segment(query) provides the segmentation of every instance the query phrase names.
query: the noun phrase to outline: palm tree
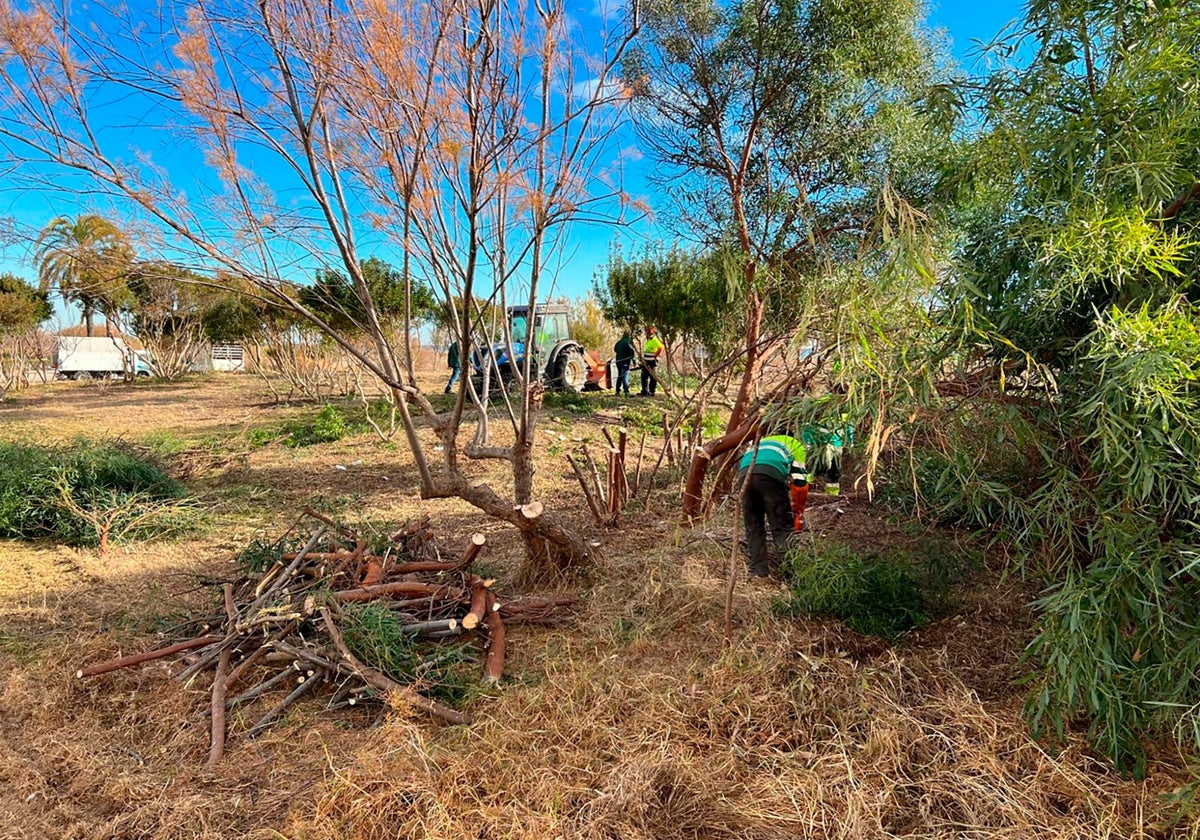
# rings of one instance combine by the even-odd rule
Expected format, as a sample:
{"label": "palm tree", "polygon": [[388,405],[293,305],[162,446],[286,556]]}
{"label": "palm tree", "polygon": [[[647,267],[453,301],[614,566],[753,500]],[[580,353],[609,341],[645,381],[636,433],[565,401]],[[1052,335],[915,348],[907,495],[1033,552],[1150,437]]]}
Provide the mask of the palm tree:
{"label": "palm tree", "polygon": [[132,259],[132,252],[125,234],[116,224],[98,215],[85,214],[73,219],[65,216],[54,219],[43,229],[36,242],[35,263],[39,274],[40,289],[45,293],[56,287],[63,299],[81,305],[88,336],[93,336],[93,317],[98,311],[109,317],[127,294],[124,281],[126,270]]}

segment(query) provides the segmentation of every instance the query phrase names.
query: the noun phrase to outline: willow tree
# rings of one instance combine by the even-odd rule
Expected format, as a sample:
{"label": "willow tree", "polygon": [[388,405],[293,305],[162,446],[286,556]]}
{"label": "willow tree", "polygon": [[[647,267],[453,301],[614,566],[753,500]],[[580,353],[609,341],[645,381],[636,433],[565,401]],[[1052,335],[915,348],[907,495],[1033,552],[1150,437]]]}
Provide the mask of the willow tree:
{"label": "willow tree", "polygon": [[[637,23],[632,13],[585,32],[560,0],[505,4],[489,0],[442,0],[405,4],[273,0],[189,5],[174,19],[146,26],[138,12],[119,7],[110,14],[35,1],[5,8],[0,37],[0,133],[16,167],[38,181],[55,165],[72,173],[66,184],[105,192],[199,266],[241,278],[321,330],[395,393],[425,498],[458,497],[520,528],[532,559],[561,566],[580,558],[586,547],[563,519],[534,505],[532,400],[537,374],[526,360],[515,399],[505,398],[508,439],[498,443],[482,409],[486,399],[467,377],[451,412],[440,414],[417,384],[411,348],[391,345],[359,253],[369,249],[398,263],[402,277],[429,284],[449,305],[452,329],[467,357],[476,335],[497,333],[471,305],[478,298],[503,305],[510,296],[535,304],[565,227],[582,217],[595,222],[621,213],[621,190],[606,170],[609,138],[626,96],[612,76]],[[369,341],[364,349],[289,291],[287,278],[318,268],[344,271],[362,306],[356,310]],[[473,478],[464,458],[499,458],[511,464],[512,492],[504,494]],[[140,112],[120,119],[139,125],[135,154],[109,124],[114,100]],[[441,444],[440,455],[422,438],[413,411],[425,414]],[[469,442],[459,441],[466,407],[476,405],[479,422]],[[155,161],[154,139],[170,151],[171,166]]]}
{"label": "willow tree", "polygon": [[972,352],[982,376],[970,413],[942,414],[937,434],[958,446],[918,458],[925,480],[919,483],[927,510],[1011,537],[1024,573],[1040,575],[1047,588],[1039,602],[1040,630],[1028,660],[1036,667],[1028,712],[1038,732],[1061,735],[1082,723],[1094,743],[1124,769],[1143,771],[1149,738],[1171,735],[1200,750],[1200,587],[1196,559],[1200,545],[1200,296],[1200,96],[1200,20],[1193,5],[1102,0],[1082,4],[1039,0],[1000,50],[1019,56],[978,86],[983,130],[957,172],[962,201],[955,217],[961,228],[956,270],[944,293],[959,318],[978,332]]}
{"label": "willow tree", "polygon": [[[638,129],[651,157],[660,162],[661,195],[673,204],[664,216],[681,220],[679,235],[711,249],[735,253],[742,306],[742,375],[729,420],[730,431],[744,423],[763,356],[764,285],[782,272],[818,274],[827,264],[854,258],[857,240],[864,235],[886,177],[896,115],[911,107],[917,90],[928,80],[930,53],[917,28],[918,5],[910,0],[870,0],[852,4],[834,0],[693,0],[681,3],[663,1],[647,4],[645,35],[623,68],[639,114]],[[684,513],[695,513],[707,459],[693,459]]]}

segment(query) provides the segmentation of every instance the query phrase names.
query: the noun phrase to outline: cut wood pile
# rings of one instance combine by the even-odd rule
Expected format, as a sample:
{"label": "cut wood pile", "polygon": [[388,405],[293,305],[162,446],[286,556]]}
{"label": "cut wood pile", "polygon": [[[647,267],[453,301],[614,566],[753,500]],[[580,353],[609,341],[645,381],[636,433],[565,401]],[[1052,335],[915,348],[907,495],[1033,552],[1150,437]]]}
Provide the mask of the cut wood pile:
{"label": "cut wood pile", "polygon": [[[176,657],[175,676],[191,685],[201,685],[211,696],[202,715],[211,718],[210,766],[221,759],[229,732],[251,740],[280,719],[298,700],[319,698],[327,710],[391,699],[410,704],[452,724],[469,723],[466,715],[450,706],[445,698],[461,696],[467,683],[465,668],[482,668],[483,683],[495,683],[503,675],[507,626],[516,622],[554,624],[566,620],[577,599],[526,596],[500,601],[488,580],[471,571],[487,540],[477,533],[464,546],[447,553],[432,536],[428,516],[408,523],[389,537],[373,541],[317,512],[308,509],[296,527],[276,543],[249,547],[241,559],[247,572],[241,579],[222,583],[223,611],[198,625],[199,634],[157,649],[82,668],[76,676],[88,678],[147,662]],[[305,540],[296,537],[297,529],[306,519],[317,526]]]}

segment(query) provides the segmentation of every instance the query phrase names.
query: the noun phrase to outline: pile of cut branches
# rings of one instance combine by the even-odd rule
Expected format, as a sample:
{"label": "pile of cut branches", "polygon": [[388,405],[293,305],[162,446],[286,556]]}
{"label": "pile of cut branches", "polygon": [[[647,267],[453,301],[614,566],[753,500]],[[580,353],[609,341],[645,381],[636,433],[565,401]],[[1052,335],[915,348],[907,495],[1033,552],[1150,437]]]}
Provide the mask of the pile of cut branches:
{"label": "pile of cut branches", "polygon": [[498,682],[504,669],[506,624],[518,623],[560,623],[576,599],[523,596],[501,603],[487,581],[470,570],[487,543],[482,534],[475,534],[463,549],[446,555],[431,536],[428,517],[414,520],[377,544],[315,511],[305,510],[305,517],[319,524],[301,545],[294,535],[301,522],[275,544],[251,546],[241,557],[247,573],[239,580],[222,583],[224,612],[200,624],[200,635],[164,647],[83,668],[76,675],[84,679],[147,662],[181,656],[175,676],[189,684],[207,680],[212,700],[202,715],[211,717],[210,767],[221,759],[225,748],[230,710],[237,708],[244,738],[255,738],[302,698],[324,695],[326,709],[397,698],[452,724],[469,723],[467,716],[434,697],[452,675],[461,682],[462,664],[478,649],[474,642],[483,636],[483,682]]}

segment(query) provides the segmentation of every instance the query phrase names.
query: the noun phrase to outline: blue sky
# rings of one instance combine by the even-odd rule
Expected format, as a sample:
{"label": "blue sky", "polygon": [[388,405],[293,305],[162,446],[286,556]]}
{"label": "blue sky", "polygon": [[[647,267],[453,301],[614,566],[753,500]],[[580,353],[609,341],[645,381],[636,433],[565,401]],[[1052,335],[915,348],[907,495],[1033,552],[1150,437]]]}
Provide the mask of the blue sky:
{"label": "blue sky", "polygon": [[[930,4],[927,17],[929,27],[939,32],[946,41],[954,61],[965,71],[973,73],[986,71],[986,66],[979,54],[980,44],[989,42],[1003,29],[1021,16],[1025,3],[1014,0],[944,0]],[[569,269],[563,272],[560,283],[561,292],[575,298],[586,294],[591,288],[594,274],[605,262],[610,245],[615,241],[621,243],[627,254],[631,248],[636,249],[647,234],[648,224],[626,231],[617,231],[608,227],[579,227],[571,236],[576,249]],[[640,196],[654,206],[653,195]]]}
{"label": "blue sky", "polygon": [[[1020,16],[1024,4],[1013,0],[975,1],[961,0],[942,0],[930,5],[928,17],[930,27],[940,31],[949,43],[949,50],[956,62],[967,71],[983,72],[984,68],[978,59],[978,42],[990,40],[1008,24]],[[627,248],[636,248],[651,226],[644,224],[622,232],[606,226],[575,226],[563,244],[562,269],[554,293],[578,297],[589,292],[596,269],[604,264],[611,242],[619,241]],[[110,212],[99,202],[85,204],[73,203],[62,195],[25,190],[19,192],[0,188],[0,219],[10,218],[28,229],[38,229],[57,215],[95,212],[120,218],[121,214]],[[30,279],[35,276],[27,244],[9,243],[0,238],[0,269]],[[625,189],[654,206],[653,195],[638,195],[641,180],[636,169],[650,162],[632,163]],[[601,11],[602,0],[580,0],[576,13],[581,19]],[[170,168],[190,169],[195,163],[185,157],[169,161]],[[171,156],[171,144],[163,141],[155,152],[155,156]],[[619,139],[613,146],[628,151],[634,140]],[[137,120],[137,115],[129,115],[121,130]],[[65,320],[70,321],[76,316],[71,312]]]}

